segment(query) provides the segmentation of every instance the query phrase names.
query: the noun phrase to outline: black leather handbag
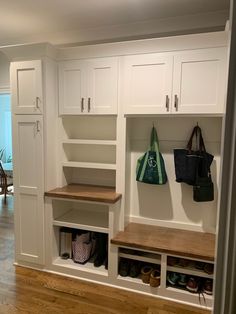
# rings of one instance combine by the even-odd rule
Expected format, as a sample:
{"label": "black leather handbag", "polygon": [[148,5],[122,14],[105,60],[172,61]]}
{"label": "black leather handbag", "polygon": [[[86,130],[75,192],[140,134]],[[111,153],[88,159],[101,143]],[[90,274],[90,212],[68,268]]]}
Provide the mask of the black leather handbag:
{"label": "black leather handbag", "polygon": [[206,177],[197,177],[197,179],[195,184],[193,187],[193,197],[194,201],[198,202],[202,202],[213,201],[214,199],[214,186],[211,178],[211,174],[209,173],[210,174]]}
{"label": "black leather handbag", "polygon": [[[174,157],[176,180],[178,182],[184,182],[190,185],[195,185],[197,177],[204,178],[208,177],[208,171],[213,160],[214,156],[206,152],[206,150],[203,139],[201,129],[199,126],[195,126],[193,130],[187,145],[186,149],[174,149]],[[196,137],[196,150],[192,150],[192,145],[194,134]]]}

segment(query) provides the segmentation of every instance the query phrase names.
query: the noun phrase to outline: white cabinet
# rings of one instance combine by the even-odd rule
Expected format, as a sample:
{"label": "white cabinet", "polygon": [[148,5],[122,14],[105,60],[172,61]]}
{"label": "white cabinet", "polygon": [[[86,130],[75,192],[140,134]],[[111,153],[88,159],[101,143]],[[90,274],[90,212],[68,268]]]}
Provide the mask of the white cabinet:
{"label": "white cabinet", "polygon": [[176,113],[183,114],[187,113],[192,114],[218,114],[223,113],[224,109],[226,84],[226,48],[212,48],[170,53],[161,53],[130,56],[124,57],[123,64],[123,102],[125,114],[159,114]]}
{"label": "white cabinet", "polygon": [[13,62],[10,67],[11,79],[12,105],[12,109],[13,113],[18,114],[42,114],[43,110],[42,73],[42,64],[41,60],[32,60],[34,61]]}
{"label": "white cabinet", "polygon": [[146,114],[165,113],[169,111],[170,107],[172,83],[171,76],[172,78],[173,58],[170,54],[147,54],[143,55],[129,56],[124,57],[123,69],[124,68],[123,94],[124,98],[124,110],[126,114]]}
{"label": "white cabinet", "polygon": [[100,58],[98,59],[93,59],[80,61],[67,61],[59,63],[59,110],[60,114],[117,114],[118,90],[118,58]]}
{"label": "white cabinet", "polygon": [[183,113],[213,113],[215,114],[224,112],[224,108],[226,87],[226,48],[215,48],[213,49],[204,49],[196,51],[184,52],[174,56],[173,92],[173,106],[174,112]]}
{"label": "white cabinet", "polygon": [[44,175],[43,154],[43,121],[42,116],[32,115],[14,115],[13,120],[14,173],[15,222],[16,254],[16,262],[28,262],[36,264],[44,264],[44,213],[43,182]]}

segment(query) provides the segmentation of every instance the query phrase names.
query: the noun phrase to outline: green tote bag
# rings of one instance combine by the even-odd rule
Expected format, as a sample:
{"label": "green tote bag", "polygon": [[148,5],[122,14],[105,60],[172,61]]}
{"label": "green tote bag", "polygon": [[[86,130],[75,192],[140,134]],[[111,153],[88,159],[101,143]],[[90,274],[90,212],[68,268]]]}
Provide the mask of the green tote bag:
{"label": "green tote bag", "polygon": [[144,155],[139,158],[137,162],[136,173],[136,181],[143,182],[143,183],[161,185],[166,183],[167,181],[167,175],[166,173],[164,161],[162,156],[159,150],[159,146],[157,134],[155,127],[153,127],[152,130],[151,135],[151,139],[150,148]]}

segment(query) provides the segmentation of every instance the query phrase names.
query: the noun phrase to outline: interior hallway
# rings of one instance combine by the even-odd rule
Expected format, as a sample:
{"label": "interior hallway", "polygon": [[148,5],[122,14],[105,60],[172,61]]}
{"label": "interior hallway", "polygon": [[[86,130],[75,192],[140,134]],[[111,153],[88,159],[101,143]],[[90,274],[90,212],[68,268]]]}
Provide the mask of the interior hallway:
{"label": "interior hallway", "polygon": [[204,314],[210,312],[201,309],[153,298],[109,287],[88,283],[78,280],[41,272],[20,267],[13,267],[14,247],[13,201],[13,196],[8,196],[6,207],[3,203],[3,198],[1,195],[0,202],[0,314],[11,313],[52,313],[69,314],[73,313],[78,314],[175,314]]}

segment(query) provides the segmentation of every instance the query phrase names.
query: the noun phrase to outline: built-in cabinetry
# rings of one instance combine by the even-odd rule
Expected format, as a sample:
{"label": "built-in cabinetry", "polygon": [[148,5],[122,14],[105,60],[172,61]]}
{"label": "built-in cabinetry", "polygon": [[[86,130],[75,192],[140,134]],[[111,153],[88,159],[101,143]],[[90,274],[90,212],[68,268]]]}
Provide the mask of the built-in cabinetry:
{"label": "built-in cabinetry", "polygon": [[115,58],[102,58],[86,60],[60,62],[59,67],[59,104],[60,114],[117,114],[118,94],[118,59],[114,57]]}
{"label": "built-in cabinetry", "polygon": [[45,252],[44,249],[44,217],[43,213],[44,201],[44,157],[43,118],[42,113],[43,107],[42,98],[43,94],[42,89],[42,64],[40,60],[17,62],[11,64],[12,103],[13,115],[13,144],[14,178],[14,187],[15,207],[14,205],[15,219],[16,245],[15,244],[17,262],[23,261],[38,264],[43,264]]}
{"label": "built-in cabinetry", "polygon": [[[214,235],[217,225],[217,205],[220,177],[222,116],[224,112],[226,61],[226,46],[217,42],[210,47],[204,36],[203,45],[194,43],[194,37],[189,45],[181,36],[177,46],[171,50],[171,38],[167,39],[168,44],[158,47],[159,40],[154,40],[152,48],[143,50],[135,43],[130,43],[130,49],[118,43],[99,50],[97,57],[84,47],[76,55],[75,49],[58,51],[59,59],[54,65],[45,69],[47,73],[42,82],[42,69],[38,71],[41,61],[12,63],[11,74],[13,95],[15,207],[16,243],[16,260],[19,265],[45,268],[46,270],[133,290],[139,292],[208,307],[212,307],[212,297],[204,293],[199,305],[199,296],[170,283],[169,276],[174,273],[200,278],[202,283],[206,278],[212,281],[214,276],[196,268],[195,263],[214,264]],[[193,202],[191,186],[175,182],[173,151],[176,147],[184,147],[192,129],[197,123],[202,127],[207,150],[215,156],[211,169],[215,190],[215,201],[203,204]],[[92,259],[83,264],[77,263],[72,253],[65,259],[61,254],[61,232],[73,234],[87,232],[105,236],[108,262],[96,268]],[[159,186],[136,183],[135,176],[137,159],[148,149],[150,133],[153,123],[157,129],[160,148],[166,165],[168,180],[167,185]],[[150,265],[160,271],[160,283],[156,288],[142,282],[141,276],[120,276],[120,263],[125,260],[129,263],[139,262],[143,265]],[[54,99],[51,106],[44,106],[44,116],[42,108],[42,85],[45,90],[44,100]],[[189,261],[188,266],[181,265],[180,258]],[[37,86],[41,74],[41,94]],[[58,94],[58,108],[54,105]],[[177,264],[171,263],[172,259],[177,259]],[[56,63],[59,70],[54,72]]]}
{"label": "built-in cabinetry", "polygon": [[124,114],[154,114],[173,113],[178,114],[189,113],[193,114],[204,113],[218,114],[223,112],[225,95],[225,79],[226,71],[225,67],[226,61],[226,49],[222,48],[214,48],[210,49],[206,49],[161,53],[127,56],[123,60],[124,81],[123,98]]}

